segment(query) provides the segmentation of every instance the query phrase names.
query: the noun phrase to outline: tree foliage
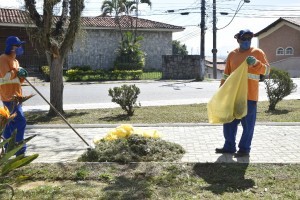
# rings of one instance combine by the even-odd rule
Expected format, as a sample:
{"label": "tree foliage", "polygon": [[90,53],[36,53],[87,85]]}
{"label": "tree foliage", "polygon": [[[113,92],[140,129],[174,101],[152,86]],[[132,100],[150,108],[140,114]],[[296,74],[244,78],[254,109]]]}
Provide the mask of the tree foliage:
{"label": "tree foliage", "polygon": [[[137,35],[137,18],[135,18],[135,23],[133,22],[134,18],[121,18],[122,15],[130,15],[134,11],[138,14],[138,7],[139,3],[145,3],[151,6],[152,4],[150,0],[139,0],[135,1],[135,0],[130,1],[124,0],[105,0],[103,3],[101,8],[102,12],[102,16],[109,16],[114,15],[115,19],[115,22],[118,26],[121,38],[120,46],[117,50],[117,55],[114,68],[118,70],[139,70],[143,68],[145,64],[145,58],[144,54],[140,48],[140,42],[144,37]],[[121,24],[127,24],[127,28],[131,27],[131,31],[123,32]]]}
{"label": "tree foliage", "polygon": [[188,55],[188,50],[187,52],[186,46],[184,43],[183,45],[179,42],[181,41],[173,40],[172,43],[172,54],[175,55]]}
{"label": "tree foliage", "polygon": [[[28,10],[30,19],[32,20],[36,27],[35,31],[30,33],[30,37],[36,39],[38,43],[42,45],[45,51],[50,69],[50,102],[58,111],[63,112],[63,64],[65,59],[72,47],[75,41],[77,33],[79,32],[81,15],[84,7],[84,0],[63,0],[61,5],[62,7],[62,11],[60,16],[54,16],[54,7],[61,3],[61,0],[44,0],[43,11],[41,15],[37,10],[35,0],[24,0],[26,9]],[[51,107],[48,115],[55,115],[56,113]]]}
{"label": "tree foliage", "polygon": [[141,49],[140,47],[140,43],[139,42],[143,39],[142,35],[136,38],[135,39],[132,32],[129,31],[124,33],[124,37],[123,41],[120,42],[120,46],[117,50],[117,55],[114,66],[115,70],[142,70],[145,64],[145,57],[144,53]]}
{"label": "tree foliage", "polygon": [[269,101],[269,106],[268,111],[274,111],[276,106],[283,98],[287,96],[296,90],[297,86],[290,77],[290,75],[285,71],[274,68],[273,67],[270,73],[269,78],[270,79],[265,79],[264,82],[266,86],[267,93]]}

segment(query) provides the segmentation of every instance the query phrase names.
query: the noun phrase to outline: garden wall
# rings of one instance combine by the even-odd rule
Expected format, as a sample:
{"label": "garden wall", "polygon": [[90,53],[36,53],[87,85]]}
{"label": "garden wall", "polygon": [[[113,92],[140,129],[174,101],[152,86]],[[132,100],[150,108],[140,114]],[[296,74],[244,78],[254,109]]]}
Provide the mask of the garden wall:
{"label": "garden wall", "polygon": [[163,55],[162,58],[162,78],[165,79],[199,79],[200,77],[200,55],[188,55],[184,56],[178,55]]}

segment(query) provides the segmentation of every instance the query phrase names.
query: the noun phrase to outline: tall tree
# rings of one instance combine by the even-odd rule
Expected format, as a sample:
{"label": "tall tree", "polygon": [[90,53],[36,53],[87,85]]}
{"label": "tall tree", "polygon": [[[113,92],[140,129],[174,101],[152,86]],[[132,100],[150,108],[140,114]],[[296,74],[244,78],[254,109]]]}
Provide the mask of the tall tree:
{"label": "tall tree", "polygon": [[[60,16],[54,17],[53,12],[54,6],[61,2],[61,0],[44,0],[43,9],[43,14],[39,14],[36,7],[36,0],[24,0],[26,9],[28,10],[30,17],[36,25],[36,32],[35,36],[43,47],[45,51],[50,69],[50,102],[59,112],[63,113],[63,64],[66,57],[73,46],[77,33],[79,32],[81,15],[84,7],[84,0],[62,0],[62,12]],[[51,107],[50,109],[48,115],[57,115]]]}

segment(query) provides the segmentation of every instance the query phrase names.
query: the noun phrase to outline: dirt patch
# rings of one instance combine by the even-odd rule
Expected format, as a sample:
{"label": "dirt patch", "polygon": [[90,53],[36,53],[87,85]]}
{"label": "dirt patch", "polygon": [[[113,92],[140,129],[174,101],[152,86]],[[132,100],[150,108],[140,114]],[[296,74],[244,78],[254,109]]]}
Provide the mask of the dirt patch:
{"label": "dirt patch", "polygon": [[69,181],[56,181],[52,182],[44,181],[37,181],[25,183],[16,187],[20,190],[21,190],[25,191],[34,189],[41,186],[59,187],[63,187],[66,185],[83,185],[94,186],[98,186],[103,185],[103,183],[96,181],[71,181],[67,180]]}

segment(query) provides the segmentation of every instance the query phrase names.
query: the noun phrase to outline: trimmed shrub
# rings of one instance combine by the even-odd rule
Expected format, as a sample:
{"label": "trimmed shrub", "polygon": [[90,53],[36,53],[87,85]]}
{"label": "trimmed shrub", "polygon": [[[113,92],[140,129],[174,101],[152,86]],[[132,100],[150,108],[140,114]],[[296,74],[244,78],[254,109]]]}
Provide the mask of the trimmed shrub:
{"label": "trimmed shrub", "polygon": [[133,116],[134,112],[134,107],[136,106],[136,102],[139,94],[140,94],[140,89],[134,85],[127,85],[125,84],[120,87],[114,87],[112,90],[110,87],[109,92],[109,96],[113,97],[112,98],[112,102],[114,102],[120,105],[123,110],[126,111],[128,116]]}
{"label": "trimmed shrub", "polygon": [[283,98],[287,96],[296,90],[297,86],[290,77],[289,73],[283,70],[272,68],[269,77],[269,79],[265,79],[264,82],[266,84],[266,88],[269,101],[269,106],[268,111],[274,111],[276,106]]}

